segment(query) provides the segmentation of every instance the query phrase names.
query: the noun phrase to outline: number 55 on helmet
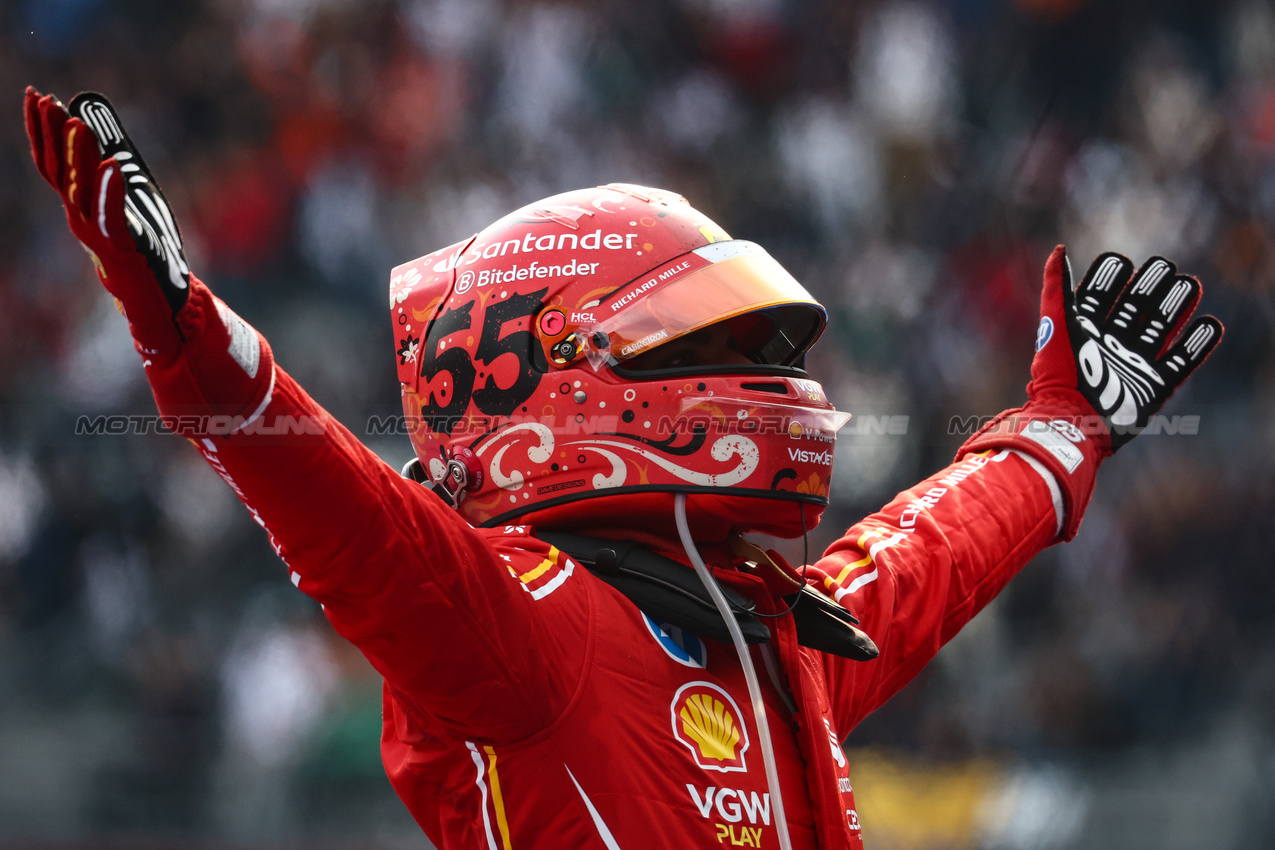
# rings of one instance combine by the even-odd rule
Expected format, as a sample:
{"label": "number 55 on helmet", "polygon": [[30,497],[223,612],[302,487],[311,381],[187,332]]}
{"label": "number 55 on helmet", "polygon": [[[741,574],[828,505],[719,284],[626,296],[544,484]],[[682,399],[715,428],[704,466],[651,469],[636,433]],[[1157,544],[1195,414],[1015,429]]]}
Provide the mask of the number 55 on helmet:
{"label": "number 55 on helmet", "polygon": [[531,520],[545,528],[613,515],[632,525],[643,517],[672,517],[672,494],[683,492],[700,515],[728,517],[735,528],[795,537],[814,524],[827,504],[835,435],[849,415],[836,411],[803,369],[804,357],[826,326],[826,310],[759,245],[731,237],[677,194],[633,184],[612,184],[553,196],[510,213],[471,238],[393,269],[389,296],[406,424],[419,464],[416,471],[476,526]]}

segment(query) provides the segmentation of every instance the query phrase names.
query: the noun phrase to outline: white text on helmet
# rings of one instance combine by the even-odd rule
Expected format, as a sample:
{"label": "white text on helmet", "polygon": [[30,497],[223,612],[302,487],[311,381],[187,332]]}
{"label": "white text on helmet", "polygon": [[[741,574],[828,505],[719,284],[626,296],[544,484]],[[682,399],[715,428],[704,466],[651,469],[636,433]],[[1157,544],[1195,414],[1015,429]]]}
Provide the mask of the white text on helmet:
{"label": "white text on helmet", "polygon": [[580,236],[574,233],[555,234],[551,233],[538,235],[529,233],[520,238],[488,243],[476,243],[462,255],[447,258],[435,265],[434,272],[445,272],[461,264],[470,265],[482,259],[489,259],[509,253],[529,253],[535,251],[562,250],[569,248],[574,250],[631,249],[638,233],[603,233],[600,228],[593,232]]}
{"label": "white text on helmet", "polygon": [[619,299],[611,303],[610,307],[613,312],[617,311],[622,307],[633,300],[639,295],[654,287],[658,282],[656,278],[651,278],[644,283],[631,290]]}
{"label": "white text on helmet", "polygon": [[832,453],[826,450],[822,452],[815,452],[810,450],[794,448],[789,448],[788,451],[790,461],[796,462],[822,464],[827,465],[832,463]]}
{"label": "white text on helmet", "polygon": [[668,337],[670,332],[662,329],[626,346],[621,349],[621,355],[626,356],[650,346]]}
{"label": "white text on helmet", "polygon": [[528,266],[520,266],[516,265],[504,270],[492,270],[486,269],[476,272],[467,269],[458,276],[455,289],[457,293],[464,293],[476,284],[480,287],[501,283],[506,283],[533,278],[587,276],[594,274],[600,263],[579,263],[573,259],[566,264],[541,265],[538,261],[534,261]]}

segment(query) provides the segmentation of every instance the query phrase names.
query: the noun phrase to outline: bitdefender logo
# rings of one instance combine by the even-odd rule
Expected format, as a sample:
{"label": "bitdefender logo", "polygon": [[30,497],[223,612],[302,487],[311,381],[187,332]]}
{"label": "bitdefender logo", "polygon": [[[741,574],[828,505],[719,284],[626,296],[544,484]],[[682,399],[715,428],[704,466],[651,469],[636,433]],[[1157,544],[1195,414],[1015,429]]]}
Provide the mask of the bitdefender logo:
{"label": "bitdefender logo", "polygon": [[589,276],[595,274],[600,263],[582,263],[573,259],[565,263],[545,265],[536,260],[525,266],[515,265],[505,270],[494,270],[486,269],[476,272],[472,270],[465,270],[457,277],[455,291],[461,295],[476,285],[481,287],[497,284],[549,277],[572,277]]}

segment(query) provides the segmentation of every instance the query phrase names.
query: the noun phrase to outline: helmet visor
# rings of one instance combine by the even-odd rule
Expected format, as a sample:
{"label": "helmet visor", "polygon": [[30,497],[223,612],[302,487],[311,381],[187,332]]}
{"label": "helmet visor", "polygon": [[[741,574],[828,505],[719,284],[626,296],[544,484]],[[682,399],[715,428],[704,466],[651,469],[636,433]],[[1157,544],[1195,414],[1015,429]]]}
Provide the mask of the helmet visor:
{"label": "helmet visor", "polygon": [[594,368],[631,360],[703,328],[730,322],[732,349],[744,355],[750,363],[785,367],[797,364],[822,331],[828,319],[824,308],[776,261],[755,243],[738,240],[709,244],[681,256],[611,293],[594,308],[595,322],[581,327],[586,351]]}

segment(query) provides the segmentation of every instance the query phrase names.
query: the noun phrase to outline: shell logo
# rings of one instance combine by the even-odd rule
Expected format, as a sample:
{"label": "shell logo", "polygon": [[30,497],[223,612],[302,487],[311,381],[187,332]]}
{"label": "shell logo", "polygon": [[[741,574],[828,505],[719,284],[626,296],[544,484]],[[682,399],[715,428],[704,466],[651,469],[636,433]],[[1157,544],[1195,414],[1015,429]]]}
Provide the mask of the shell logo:
{"label": "shell logo", "polygon": [[688,748],[701,768],[721,772],[747,772],[745,753],[750,743],[747,727],[738,706],[731,696],[718,686],[708,682],[698,681],[685,684],[676,693],[671,704],[672,729],[677,739]]}

